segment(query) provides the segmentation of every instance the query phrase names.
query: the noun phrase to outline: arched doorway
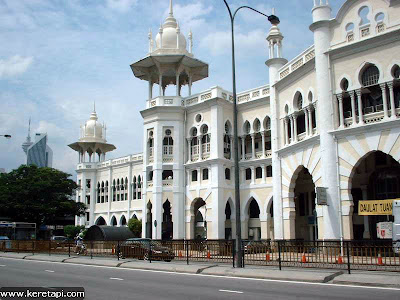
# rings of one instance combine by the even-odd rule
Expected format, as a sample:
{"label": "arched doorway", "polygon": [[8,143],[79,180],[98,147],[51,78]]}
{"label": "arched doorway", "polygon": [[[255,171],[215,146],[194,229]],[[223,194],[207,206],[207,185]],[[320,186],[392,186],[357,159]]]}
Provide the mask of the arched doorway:
{"label": "arched doorway", "polygon": [[124,214],[121,218],[120,222],[120,226],[127,226],[127,222],[125,217]]}
{"label": "arched doorway", "polygon": [[171,205],[168,199],[167,199],[163,205],[163,214],[162,233],[162,239],[165,240],[171,240],[173,237],[173,226],[171,210]]}
{"label": "arched doorway", "polygon": [[146,207],[147,208],[146,217],[146,238],[152,238],[152,203],[149,201]]}
{"label": "arched doorway", "polygon": [[393,216],[380,215],[370,216],[360,216],[358,213],[359,200],[382,200],[400,198],[400,164],[390,156],[380,151],[375,151],[368,154],[354,167],[355,169],[351,178],[351,192],[354,206],[352,219],[353,223],[353,237],[355,240],[368,239],[377,239],[376,226],[379,222],[393,221]]}
{"label": "arched doorway", "polygon": [[248,239],[257,241],[260,240],[261,236],[261,231],[260,214],[260,210],[259,206],[257,202],[254,198],[250,198],[250,203],[248,209],[248,214],[249,218],[248,223]]}
{"label": "arched doorway", "polygon": [[113,216],[110,223],[112,227],[113,226],[117,226],[117,221],[115,217],[116,216]]}
{"label": "arched doorway", "polygon": [[296,180],[294,192],[295,206],[295,238],[309,241],[318,239],[317,221],[315,208],[316,208],[315,200],[316,198],[315,189],[315,185],[313,181],[312,177],[308,170],[304,167],[302,167],[299,172]]}
{"label": "arched doorway", "polygon": [[194,238],[197,239],[206,239],[207,237],[207,228],[206,213],[207,215],[206,202],[201,198],[197,198],[194,202],[193,206],[194,210]]}
{"label": "arched doorway", "polygon": [[225,209],[225,217],[226,215],[225,224],[225,239],[229,240],[232,239],[232,226],[231,217],[232,213],[231,206],[229,202],[230,201],[227,201]]}
{"label": "arched doorway", "polygon": [[102,217],[100,217],[96,220],[95,225],[106,225],[106,222],[104,218]]}

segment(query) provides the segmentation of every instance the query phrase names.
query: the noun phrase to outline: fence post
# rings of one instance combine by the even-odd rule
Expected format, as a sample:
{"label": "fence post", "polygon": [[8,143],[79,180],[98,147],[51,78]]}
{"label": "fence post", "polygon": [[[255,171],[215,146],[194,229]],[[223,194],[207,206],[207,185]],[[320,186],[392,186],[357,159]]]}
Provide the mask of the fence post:
{"label": "fence post", "polygon": [[49,240],[49,256],[51,256],[51,240]]}
{"label": "fence post", "polygon": [[32,253],[34,256],[35,248],[35,242],[36,241],[32,240]]}
{"label": "fence post", "polygon": [[347,250],[346,249],[347,253],[347,258],[348,270],[348,274],[352,273],[351,272],[350,263],[350,258],[349,243],[351,242],[347,241],[346,243],[347,247],[346,246]]}
{"label": "fence post", "polygon": [[149,259],[150,264],[151,262],[151,251],[152,245],[150,240],[149,249],[149,257],[148,255]]}
{"label": "fence post", "polygon": [[70,253],[71,247],[70,242],[68,242],[68,255],[70,258]]}
{"label": "fence post", "polygon": [[243,241],[242,241],[240,246],[240,250],[242,254],[242,267],[245,268],[245,251],[243,245]]}
{"label": "fence post", "polygon": [[186,253],[187,261],[187,265],[189,265],[189,242],[188,240],[184,240],[184,242],[186,245]]}
{"label": "fence post", "polygon": [[17,253],[19,253],[19,240],[15,240],[17,241]]}
{"label": "fence post", "polygon": [[235,253],[236,255],[235,250],[235,242],[236,242],[235,240],[231,240],[232,254],[232,260],[233,268],[235,268]]}
{"label": "fence post", "polygon": [[118,239],[117,244],[117,251],[116,252],[118,261],[119,261],[120,255],[120,243]]}
{"label": "fence post", "polygon": [[90,254],[92,260],[93,257],[93,241],[91,241],[91,247]]}
{"label": "fence post", "polygon": [[279,239],[277,242],[278,244],[278,254],[279,270],[283,269],[282,268],[281,263],[281,247]]}

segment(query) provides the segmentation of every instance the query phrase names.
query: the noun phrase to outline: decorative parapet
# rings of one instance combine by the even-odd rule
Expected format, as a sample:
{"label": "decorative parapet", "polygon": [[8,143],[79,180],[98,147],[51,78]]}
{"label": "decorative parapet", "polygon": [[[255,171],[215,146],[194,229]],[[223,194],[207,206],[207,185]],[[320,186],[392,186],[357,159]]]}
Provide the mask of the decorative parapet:
{"label": "decorative parapet", "polygon": [[291,73],[299,68],[308,62],[315,58],[315,54],[314,45],[313,45],[307,49],[302,53],[289,62],[280,69],[279,74],[279,78],[282,79],[289,75]]}
{"label": "decorative parapet", "polygon": [[120,165],[131,162],[136,162],[141,163],[143,159],[143,155],[140,153],[141,154],[136,154],[123,157],[105,161],[103,162],[87,162],[78,164],[77,168],[78,170],[87,169],[94,169]]}

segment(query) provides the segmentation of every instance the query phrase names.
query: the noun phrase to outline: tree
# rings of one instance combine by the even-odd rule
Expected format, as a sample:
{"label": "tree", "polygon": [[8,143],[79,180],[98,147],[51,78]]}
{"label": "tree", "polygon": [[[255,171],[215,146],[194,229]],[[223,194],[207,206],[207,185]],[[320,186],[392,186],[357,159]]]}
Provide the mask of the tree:
{"label": "tree", "polygon": [[64,233],[66,237],[71,238],[71,239],[76,237],[81,231],[82,229],[83,231],[83,238],[86,233],[87,229],[86,231],[85,226],[81,225],[83,226],[66,225],[65,227],[64,225]]}
{"label": "tree", "polygon": [[71,175],[52,168],[39,168],[34,165],[22,165],[9,173],[0,174],[0,215],[15,221],[31,222],[36,223],[38,227],[42,224],[56,224],[56,221],[66,217],[85,214],[85,204],[73,201],[71,196],[77,187],[77,185],[73,180],[69,179]]}
{"label": "tree", "polygon": [[142,221],[135,218],[131,218],[128,223],[128,227],[133,233],[135,237],[141,237],[142,229]]}

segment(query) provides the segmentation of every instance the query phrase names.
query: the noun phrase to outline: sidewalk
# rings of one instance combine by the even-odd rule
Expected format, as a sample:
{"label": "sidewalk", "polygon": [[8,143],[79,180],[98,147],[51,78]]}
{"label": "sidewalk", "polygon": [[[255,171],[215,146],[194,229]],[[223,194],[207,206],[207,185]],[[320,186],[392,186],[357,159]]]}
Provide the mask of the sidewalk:
{"label": "sidewalk", "polygon": [[267,267],[247,266],[244,268],[234,268],[230,265],[218,264],[191,264],[187,265],[183,262],[152,262],[129,259],[124,259],[118,260],[114,258],[98,257],[93,258],[80,256],[55,255],[24,253],[6,253],[0,252],[0,257],[53,262],[68,263],[113,267],[147,270],[172,272],[221,276],[276,280],[339,284],[369,286],[400,288],[400,273],[396,272],[362,271],[352,271],[352,274],[348,274],[340,270],[288,268],[280,271],[277,267]]}

